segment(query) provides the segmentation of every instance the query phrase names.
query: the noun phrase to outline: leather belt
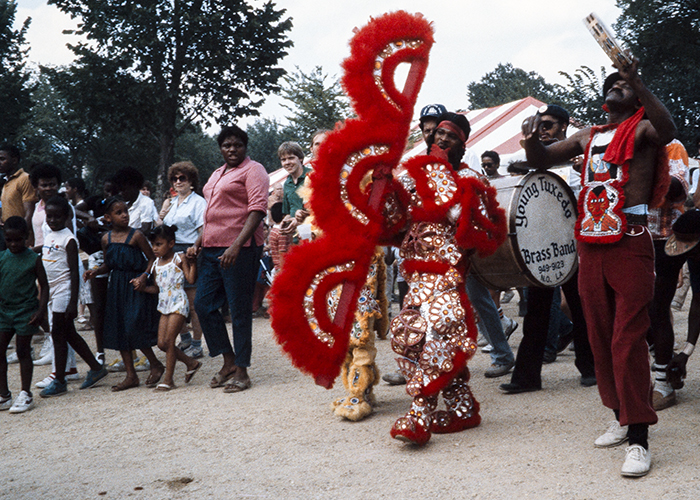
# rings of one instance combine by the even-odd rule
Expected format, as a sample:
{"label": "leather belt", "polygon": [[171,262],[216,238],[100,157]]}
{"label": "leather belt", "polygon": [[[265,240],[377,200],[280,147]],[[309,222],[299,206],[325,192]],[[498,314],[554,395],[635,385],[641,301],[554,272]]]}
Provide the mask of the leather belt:
{"label": "leather belt", "polygon": [[629,225],[640,225],[647,226],[647,214],[625,214],[627,223]]}

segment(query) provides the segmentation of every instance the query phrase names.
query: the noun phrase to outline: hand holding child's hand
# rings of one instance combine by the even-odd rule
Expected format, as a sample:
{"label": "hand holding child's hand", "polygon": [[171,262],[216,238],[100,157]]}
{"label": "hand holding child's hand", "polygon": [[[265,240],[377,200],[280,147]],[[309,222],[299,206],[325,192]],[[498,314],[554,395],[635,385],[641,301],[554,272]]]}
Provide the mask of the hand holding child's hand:
{"label": "hand holding child's hand", "polygon": [[86,282],[91,279],[95,276],[95,271],[93,270],[88,270],[84,272],[83,276],[83,280]]}
{"label": "hand holding child's hand", "polygon": [[133,286],[135,291],[141,291],[146,287],[146,283],[147,281],[146,276],[142,274],[136,278],[130,280],[130,282]]}

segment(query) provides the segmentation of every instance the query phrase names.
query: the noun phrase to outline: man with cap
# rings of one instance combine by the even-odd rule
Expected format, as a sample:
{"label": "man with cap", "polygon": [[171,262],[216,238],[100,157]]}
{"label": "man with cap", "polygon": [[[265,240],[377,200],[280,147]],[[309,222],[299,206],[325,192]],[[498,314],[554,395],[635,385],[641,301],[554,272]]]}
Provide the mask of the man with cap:
{"label": "man with cap", "polygon": [[430,104],[425,106],[421,109],[419,121],[419,126],[424,140],[427,145],[428,138],[432,136],[436,129],[440,121],[440,117],[448,111],[443,104]]}
{"label": "man with cap", "polygon": [[689,267],[695,271],[691,275],[691,285],[693,293],[688,319],[688,327],[686,343],[680,352],[674,355],[666,370],[668,382],[674,390],[682,388],[687,373],[686,368],[688,360],[692,354],[700,334],[700,244],[700,210],[692,209],[680,216],[672,226],[673,233],[665,244],[665,253],[672,258],[686,258]]}
{"label": "man with cap", "polygon": [[[677,134],[674,121],[667,109],[646,87],[637,72],[637,59],[628,66],[621,67],[606,79],[603,90],[608,123],[603,126],[583,129],[564,140],[545,146],[538,137],[539,117],[526,121],[523,126],[528,164],[540,168],[546,168],[585,153],[581,179],[580,209],[576,226],[579,260],[579,287],[591,345],[594,354],[597,383],[603,404],[615,412],[615,419],[607,431],[595,441],[595,447],[611,447],[630,441],[620,474],[635,477],[647,474],[651,466],[651,455],[648,449],[648,426],[656,423],[658,419],[651,402],[651,380],[646,337],[650,324],[648,310],[654,292],[654,247],[646,222],[649,205],[659,204],[668,190],[669,180],[667,169],[657,168],[659,153]],[[618,222],[601,229],[594,225],[587,229],[594,205],[601,198],[594,193],[600,185],[609,206],[604,211]]]}
{"label": "man with cap", "polygon": [[[554,293],[559,293],[559,288],[529,286],[527,300],[528,307],[524,319],[523,334],[510,383],[499,385],[506,394],[515,394],[540,390],[542,388],[541,373],[547,344]],[[572,335],[576,357],[575,365],[581,374],[580,383],[587,388],[596,384],[593,355],[587,336],[586,325],[578,289],[578,275],[576,272],[562,287],[572,315]],[[569,113],[563,108],[556,105],[544,105],[538,111],[537,117],[539,121],[536,132],[541,144],[552,144],[565,139],[569,121]]]}
{"label": "man with cap", "polygon": [[546,145],[565,139],[570,119],[569,113],[562,107],[557,105],[549,104],[541,107],[538,111],[540,118],[537,130],[538,135],[541,142]]}

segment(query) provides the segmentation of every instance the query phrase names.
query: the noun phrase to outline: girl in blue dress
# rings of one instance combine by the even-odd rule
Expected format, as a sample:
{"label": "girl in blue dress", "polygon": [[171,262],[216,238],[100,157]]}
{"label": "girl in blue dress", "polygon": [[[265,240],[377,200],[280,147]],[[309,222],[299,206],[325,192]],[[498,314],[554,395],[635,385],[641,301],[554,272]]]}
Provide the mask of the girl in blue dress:
{"label": "girl in blue dress", "polygon": [[155,356],[152,347],[157,344],[157,300],[155,296],[144,292],[150,277],[148,271],[156,258],[146,238],[141,231],[129,227],[129,215],[127,205],[121,197],[115,196],[105,201],[105,220],[112,225],[113,229],[103,236],[102,240],[105,262],[98,269],[86,271],[85,280],[109,272],[109,278],[104,326],[104,347],[120,351],[126,370],[126,376],[123,381],[112,387],[112,391],[122,391],[139,385],[139,379],[134,367],[133,350],[140,349],[149,360],[151,369],[146,382],[146,387],[155,387],[164,373],[164,366]]}

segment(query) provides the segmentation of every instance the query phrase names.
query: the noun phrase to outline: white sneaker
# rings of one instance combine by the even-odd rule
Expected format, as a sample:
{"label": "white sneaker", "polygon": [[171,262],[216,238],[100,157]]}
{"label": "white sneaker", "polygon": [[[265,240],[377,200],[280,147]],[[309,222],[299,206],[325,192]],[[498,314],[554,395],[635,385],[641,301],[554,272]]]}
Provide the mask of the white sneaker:
{"label": "white sneaker", "polygon": [[53,360],[53,351],[50,351],[49,353],[45,355],[40,357],[39,359],[34,361],[33,363],[35,366],[39,366],[51,364]]}
{"label": "white sneaker", "polygon": [[626,457],[621,470],[621,475],[628,477],[638,477],[646,475],[649,471],[651,466],[651,453],[640,445],[636,444],[626,448]]}
{"label": "white sneaker", "polygon": [[67,381],[71,381],[82,380],[83,377],[80,374],[77,369],[78,368],[73,368],[66,372],[65,373],[65,380]]}
{"label": "white sneaker", "polygon": [[35,387],[42,389],[43,389],[47,387],[52,383],[55,378],[55,375],[53,372],[44,379],[40,381],[35,384]]}
{"label": "white sneaker", "polygon": [[[7,356],[7,363],[10,364],[19,363],[18,355],[17,355],[16,351]],[[34,347],[32,345],[30,352],[30,357],[33,362],[36,359]]]}
{"label": "white sneaker", "polygon": [[502,296],[500,300],[500,303],[505,304],[510,303],[514,296],[514,291],[511,289],[508,290],[503,292]]}
{"label": "white sneaker", "polygon": [[2,399],[4,398],[0,397],[0,411],[2,411],[9,410],[12,406],[13,401],[12,400],[11,394],[6,398],[8,399]]}
{"label": "white sneaker", "polygon": [[494,349],[492,345],[488,343],[481,349],[483,353],[489,353],[493,352]]}
{"label": "white sneaker", "polygon": [[610,423],[608,428],[605,433],[597,438],[594,443],[594,446],[600,448],[605,448],[617,446],[628,440],[627,434],[628,430],[628,426],[621,426],[617,420]]}
{"label": "white sneaker", "polygon": [[33,398],[25,391],[21,391],[19,395],[12,406],[9,410],[9,413],[22,413],[32,409],[35,405]]}

